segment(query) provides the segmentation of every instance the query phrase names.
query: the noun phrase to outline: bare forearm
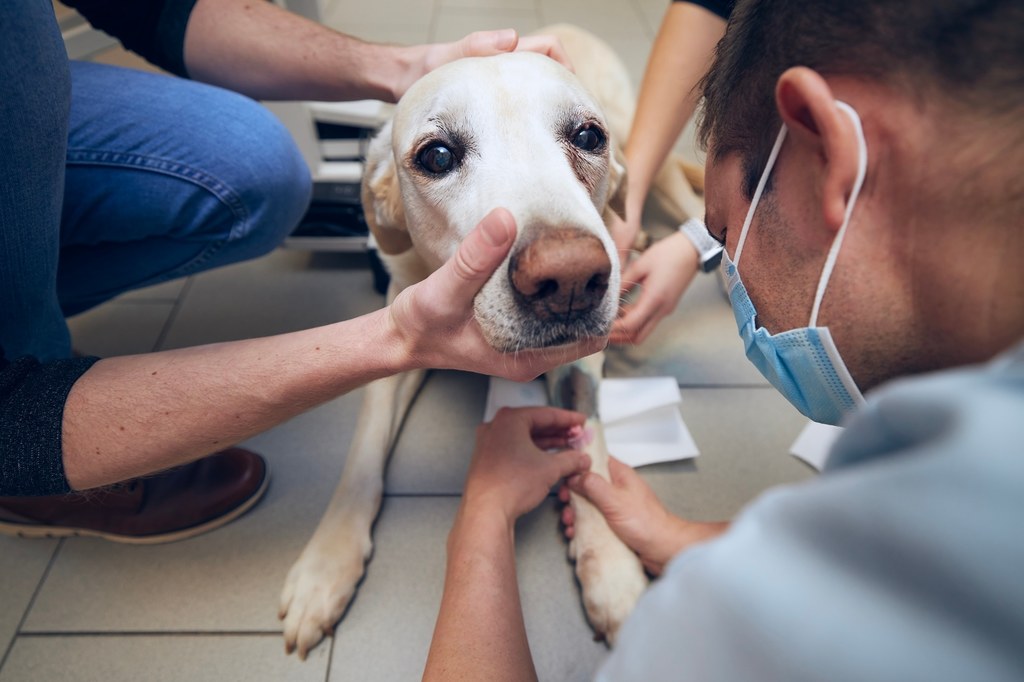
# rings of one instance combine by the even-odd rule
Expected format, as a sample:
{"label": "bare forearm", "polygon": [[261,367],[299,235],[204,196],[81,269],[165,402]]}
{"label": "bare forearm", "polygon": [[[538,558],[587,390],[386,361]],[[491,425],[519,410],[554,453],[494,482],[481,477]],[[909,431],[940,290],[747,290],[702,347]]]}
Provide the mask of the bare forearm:
{"label": "bare forearm", "polygon": [[72,488],[85,489],[131,478],[191,461],[257,434],[312,407],[380,377],[406,369],[385,309],[354,320],[286,335],[100,360],[74,384],[65,406],[63,428],[64,471]]}
{"label": "bare forearm", "polygon": [[192,78],[231,89],[258,99],[344,100],[370,98],[394,101],[393,88],[399,72],[406,68],[416,48],[367,43],[286,11],[265,0],[198,0],[190,18],[185,41],[185,64]]}
{"label": "bare forearm", "polygon": [[516,681],[537,679],[529,649],[522,615],[516,574],[512,523],[490,512],[477,513],[462,507],[449,537],[448,560],[444,591],[423,680],[467,680]]}
{"label": "bare forearm", "polygon": [[693,113],[699,96],[695,87],[707,70],[715,46],[724,33],[725,21],[705,9],[686,3],[673,3],[667,11],[654,44],[642,82],[630,137],[625,150],[629,172],[628,211],[631,215],[641,210],[653,179]]}

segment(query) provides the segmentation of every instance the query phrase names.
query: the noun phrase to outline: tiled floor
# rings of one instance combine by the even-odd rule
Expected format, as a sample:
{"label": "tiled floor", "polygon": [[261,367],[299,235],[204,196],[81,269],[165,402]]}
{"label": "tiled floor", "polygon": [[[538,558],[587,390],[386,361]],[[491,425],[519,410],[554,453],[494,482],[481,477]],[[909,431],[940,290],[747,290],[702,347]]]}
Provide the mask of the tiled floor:
{"label": "tiled floor", "polygon": [[[316,524],[342,468],[360,398],[358,390],[252,439],[247,445],[271,460],[273,482],[265,499],[249,514],[222,530],[184,542],[156,547],[127,547],[94,540],[0,540],[0,681],[241,680],[411,680],[422,670],[442,586],[445,537],[454,514],[486,388],[483,376],[435,371],[412,410],[387,474],[387,496],[375,530],[376,550],[359,593],[333,639],[316,649],[305,664],[284,655],[276,609],[282,579]],[[768,486],[808,478],[810,471],[786,452],[805,421],[745,362],[729,308],[715,277],[699,277],[675,313],[643,347],[610,353],[608,370],[612,375],[674,375],[681,386],[682,413],[703,454],[693,462],[648,466],[642,473],[674,511],[700,519],[726,518]],[[362,314],[381,305],[362,257],[279,251],[269,257],[127,295],[71,321],[77,348],[107,356],[289,331]],[[582,0],[407,0],[332,0],[325,14],[331,25],[371,38],[404,42],[452,38],[478,28],[509,25],[525,30],[556,21],[573,21],[596,31],[620,51],[638,79],[664,0],[586,2]],[[523,520],[518,536],[520,583],[531,644],[542,680],[586,680],[606,655],[585,622],[552,501]]]}

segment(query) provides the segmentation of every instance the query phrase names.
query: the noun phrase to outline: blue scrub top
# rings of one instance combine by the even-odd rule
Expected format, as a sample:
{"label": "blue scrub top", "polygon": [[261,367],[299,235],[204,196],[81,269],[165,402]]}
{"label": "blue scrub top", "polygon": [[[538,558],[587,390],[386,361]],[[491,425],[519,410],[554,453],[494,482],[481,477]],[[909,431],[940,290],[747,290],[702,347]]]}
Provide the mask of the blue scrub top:
{"label": "blue scrub top", "polygon": [[679,554],[645,595],[621,631],[618,644],[597,677],[603,681],[709,680],[852,681],[1024,681],[1024,347],[1023,343],[990,364],[898,381],[876,390],[834,446],[823,474],[813,481],[769,491],[745,509],[724,536]]}

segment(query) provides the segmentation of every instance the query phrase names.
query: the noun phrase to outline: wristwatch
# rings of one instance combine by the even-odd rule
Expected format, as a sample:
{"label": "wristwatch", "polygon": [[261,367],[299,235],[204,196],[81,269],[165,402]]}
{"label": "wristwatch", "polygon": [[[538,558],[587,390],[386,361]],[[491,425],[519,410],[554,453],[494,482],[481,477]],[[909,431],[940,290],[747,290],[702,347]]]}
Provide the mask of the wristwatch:
{"label": "wristwatch", "polygon": [[679,231],[683,233],[696,249],[699,257],[698,268],[703,272],[708,273],[717,268],[721,260],[724,248],[708,232],[703,222],[696,218],[690,218],[679,227]]}

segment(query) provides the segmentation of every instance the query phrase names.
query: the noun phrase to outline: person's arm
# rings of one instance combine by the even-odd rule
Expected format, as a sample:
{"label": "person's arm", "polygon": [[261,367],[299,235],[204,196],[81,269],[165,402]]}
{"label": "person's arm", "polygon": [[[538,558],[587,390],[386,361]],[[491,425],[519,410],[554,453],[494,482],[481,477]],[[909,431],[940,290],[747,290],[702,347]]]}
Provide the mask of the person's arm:
{"label": "person's arm", "polygon": [[513,523],[491,509],[475,509],[462,507],[449,536],[444,593],[423,680],[469,680],[537,680],[526,634],[517,582]]}
{"label": "person's arm", "polygon": [[473,315],[472,299],[506,255],[515,237],[515,223],[508,212],[498,208],[465,239],[452,259],[426,280],[403,291],[390,307],[358,318],[310,330],[264,338],[101,360],[87,370],[71,388],[63,413],[63,460],[66,477],[72,488],[84,489],[122,480],[183,463],[227,447],[374,379],[413,368],[453,368],[526,380],[567,361],[590,354],[604,346],[605,338],[591,338],[572,345],[505,355],[489,347]]}
{"label": "person's arm", "polygon": [[[665,508],[648,484],[630,467],[613,457],[609,457],[610,481],[592,472],[585,472],[571,477],[559,491],[559,498],[567,503],[569,489],[586,498],[603,514],[610,527],[628,547],[637,553],[647,571],[655,576],[660,576],[668,562],[680,552],[694,545],[714,538],[728,530],[729,522],[694,522],[674,515]],[[568,504],[563,510],[562,517],[566,536],[570,538],[574,535],[574,513]]]}
{"label": "person's arm", "polygon": [[389,45],[365,42],[289,12],[263,0],[198,0],[192,12],[185,37],[184,60],[190,77],[237,91],[259,99],[347,100],[369,98],[395,102],[414,81],[437,66],[464,56],[484,56],[520,49],[543,53],[569,66],[568,60],[560,44],[553,38],[519,38],[514,30],[477,32],[455,43],[408,46]]}
{"label": "person's arm", "polygon": [[637,345],[645,341],[663,319],[674,311],[681,297],[698,272],[700,258],[696,249],[686,236],[678,232],[656,242],[645,251],[625,265],[621,275],[623,297],[635,287],[639,290],[635,298],[621,305],[619,315],[613,324],[609,340],[613,344],[628,344]]}
{"label": "person's arm", "polygon": [[615,236],[619,248],[630,248],[640,227],[643,207],[655,176],[693,113],[699,96],[696,86],[709,67],[714,48],[724,34],[726,20],[706,9],[688,2],[675,2],[668,8],[655,39],[642,80],[631,130],[625,149],[626,165],[628,169],[626,209],[626,226],[629,231]]}
{"label": "person's arm", "polygon": [[43,364],[28,355],[9,363],[0,347],[0,496],[56,495],[69,492],[61,456],[61,426],[63,410],[69,392],[76,381],[96,362],[97,358],[71,358]]}
{"label": "person's arm", "polygon": [[[695,87],[708,69],[714,48],[724,33],[725,21],[721,16],[691,2],[676,2],[669,7],[663,19],[644,73],[630,135],[625,148],[628,183],[625,221],[618,221],[610,227],[619,250],[630,250],[641,228],[643,207],[657,173],[694,111],[699,94]],[[638,344],[644,341],[663,318],[672,312],[697,272],[699,257],[692,243],[683,234],[674,234],[653,244],[647,251],[625,265],[622,277],[624,293],[635,287],[640,288],[635,300],[625,305],[613,328],[610,340],[616,344]]]}
{"label": "person's arm", "polygon": [[61,3],[74,9],[93,26],[118,39],[125,48],[141,56],[154,65],[179,76],[187,76],[182,49],[186,28],[195,0],[61,0]]}
{"label": "person's arm", "polygon": [[448,557],[444,591],[423,678],[445,682],[463,680],[514,681],[537,679],[527,639],[520,602],[515,563],[514,526],[516,519],[540,504],[553,484],[563,477],[589,468],[589,457],[579,452],[565,451],[552,455],[540,448],[566,447],[569,435],[578,432],[586,416],[553,408],[503,409],[490,424],[481,426],[461,505],[448,539]]}

